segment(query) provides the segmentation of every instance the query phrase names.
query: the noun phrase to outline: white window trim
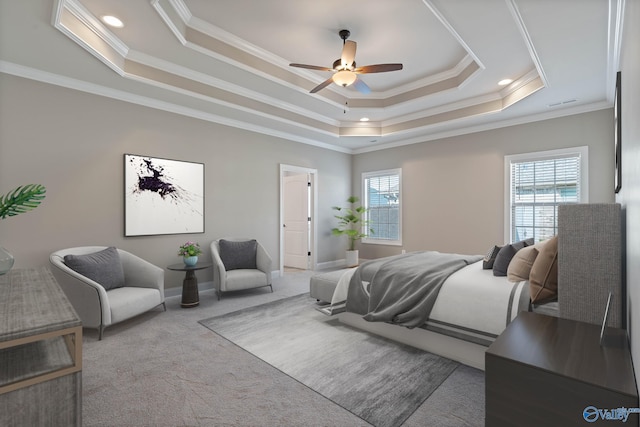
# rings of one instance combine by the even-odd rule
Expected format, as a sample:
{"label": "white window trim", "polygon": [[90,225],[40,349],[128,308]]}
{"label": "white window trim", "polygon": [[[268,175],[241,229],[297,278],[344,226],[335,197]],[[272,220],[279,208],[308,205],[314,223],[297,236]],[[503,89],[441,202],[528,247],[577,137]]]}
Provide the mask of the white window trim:
{"label": "white window trim", "polygon": [[368,172],[363,172],[361,179],[361,199],[364,203],[366,201],[366,197],[365,184],[364,186],[365,179],[378,176],[393,175],[398,175],[399,183],[398,191],[400,199],[398,217],[399,215],[398,232],[399,240],[376,239],[375,237],[367,237],[360,240],[364,244],[384,245],[393,246],[402,246],[402,213],[403,209],[402,176],[402,168],[397,168],[395,169],[391,169]]}
{"label": "white window trim", "polygon": [[505,244],[511,242],[511,214],[510,210],[512,201],[511,198],[511,162],[533,161],[549,159],[553,159],[570,155],[580,155],[580,203],[588,203],[589,197],[589,182],[588,178],[589,174],[588,146],[580,146],[571,148],[551,150],[513,155],[506,155],[504,163],[504,240]]}

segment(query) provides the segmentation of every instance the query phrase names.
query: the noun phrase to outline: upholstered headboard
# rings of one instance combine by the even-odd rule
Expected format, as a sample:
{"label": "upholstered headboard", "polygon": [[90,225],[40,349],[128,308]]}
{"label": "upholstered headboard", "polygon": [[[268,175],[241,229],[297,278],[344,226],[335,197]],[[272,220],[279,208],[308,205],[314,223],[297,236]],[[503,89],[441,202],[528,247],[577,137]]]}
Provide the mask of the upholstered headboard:
{"label": "upholstered headboard", "polygon": [[625,327],[623,308],[622,251],[621,208],[620,204],[578,204],[576,205],[561,205],[558,209],[558,299],[560,317],[598,324],[602,322],[609,291],[613,293],[607,326],[618,327]]}

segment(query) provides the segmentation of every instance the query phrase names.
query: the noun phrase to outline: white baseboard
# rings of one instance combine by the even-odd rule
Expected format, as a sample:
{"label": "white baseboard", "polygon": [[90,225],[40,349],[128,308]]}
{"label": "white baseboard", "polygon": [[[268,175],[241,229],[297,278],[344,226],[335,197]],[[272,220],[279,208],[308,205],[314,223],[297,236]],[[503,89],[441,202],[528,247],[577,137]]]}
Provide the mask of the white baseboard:
{"label": "white baseboard", "polygon": [[331,269],[334,268],[343,268],[347,266],[347,264],[346,259],[340,259],[342,260],[338,260],[320,263],[317,264],[317,270]]}

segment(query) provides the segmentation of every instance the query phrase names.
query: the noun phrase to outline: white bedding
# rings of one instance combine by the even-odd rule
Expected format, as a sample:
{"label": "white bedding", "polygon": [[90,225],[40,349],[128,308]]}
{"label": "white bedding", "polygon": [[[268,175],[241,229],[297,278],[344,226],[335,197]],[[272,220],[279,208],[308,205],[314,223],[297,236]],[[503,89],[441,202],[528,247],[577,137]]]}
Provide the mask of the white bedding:
{"label": "white bedding", "polygon": [[482,331],[494,335],[499,335],[505,328],[518,314],[518,302],[527,282],[510,283],[506,277],[497,277],[493,275],[492,270],[482,270],[482,261],[469,265],[454,273],[446,280],[439,293],[429,319],[466,328]]}
{"label": "white bedding", "polygon": [[349,283],[357,267],[351,268],[345,271],[340,278],[336,286],[331,302],[331,306],[337,306],[344,303],[347,299]]}
{"label": "white bedding", "polygon": [[[471,264],[452,274],[442,285],[428,321],[426,327],[466,339],[471,339],[478,336],[482,341],[491,340],[501,333],[505,328],[518,314],[522,292],[526,290],[527,282],[510,283],[506,277],[497,277],[492,274],[492,270],[482,270],[482,260]],[[331,303],[332,307],[343,306],[346,300],[350,281],[356,269],[352,268],[346,271],[338,281]],[[362,283],[363,289],[366,289],[367,283]]]}

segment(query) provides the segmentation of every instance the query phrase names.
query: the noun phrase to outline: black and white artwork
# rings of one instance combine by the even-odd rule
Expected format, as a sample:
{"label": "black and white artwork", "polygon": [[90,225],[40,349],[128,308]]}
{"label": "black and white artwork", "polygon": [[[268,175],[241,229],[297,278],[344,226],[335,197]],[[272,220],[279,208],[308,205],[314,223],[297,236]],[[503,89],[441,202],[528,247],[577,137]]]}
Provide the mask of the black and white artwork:
{"label": "black and white artwork", "polygon": [[135,155],[124,154],[125,188],[125,236],[195,233],[204,233],[204,164]]}
{"label": "black and white artwork", "polygon": [[614,100],[614,148],[615,164],[614,187],[615,193],[620,193],[622,182],[622,174],[621,170],[622,166],[621,136],[622,132],[621,119],[621,100],[622,96],[621,89],[621,72],[617,72],[616,83],[616,88]]}

